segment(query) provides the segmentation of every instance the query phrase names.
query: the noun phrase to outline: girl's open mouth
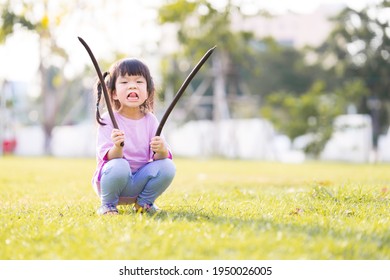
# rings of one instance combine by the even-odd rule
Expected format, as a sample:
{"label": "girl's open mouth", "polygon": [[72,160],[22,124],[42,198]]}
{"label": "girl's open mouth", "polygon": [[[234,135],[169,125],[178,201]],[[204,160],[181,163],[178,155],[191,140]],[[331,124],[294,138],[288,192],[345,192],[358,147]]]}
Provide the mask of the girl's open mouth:
{"label": "girl's open mouth", "polygon": [[127,99],[127,100],[132,101],[137,101],[139,98],[138,94],[134,92],[132,92],[128,94]]}

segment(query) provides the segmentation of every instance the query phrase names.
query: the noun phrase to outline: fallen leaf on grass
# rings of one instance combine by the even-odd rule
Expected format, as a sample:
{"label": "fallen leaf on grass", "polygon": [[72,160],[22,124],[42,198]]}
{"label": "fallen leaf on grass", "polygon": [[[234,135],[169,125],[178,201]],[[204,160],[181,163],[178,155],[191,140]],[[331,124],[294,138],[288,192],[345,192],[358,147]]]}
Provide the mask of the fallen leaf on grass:
{"label": "fallen leaf on grass", "polygon": [[299,215],[303,213],[305,211],[301,208],[296,208],[296,209],[290,212],[289,214],[292,215]]}
{"label": "fallen leaf on grass", "polygon": [[348,216],[350,216],[354,215],[354,211],[352,210],[350,210],[348,209],[344,211],[344,214]]}
{"label": "fallen leaf on grass", "polygon": [[387,197],[387,196],[390,192],[389,193],[389,188],[387,187],[383,187],[381,190],[378,198],[381,200],[385,200]]}

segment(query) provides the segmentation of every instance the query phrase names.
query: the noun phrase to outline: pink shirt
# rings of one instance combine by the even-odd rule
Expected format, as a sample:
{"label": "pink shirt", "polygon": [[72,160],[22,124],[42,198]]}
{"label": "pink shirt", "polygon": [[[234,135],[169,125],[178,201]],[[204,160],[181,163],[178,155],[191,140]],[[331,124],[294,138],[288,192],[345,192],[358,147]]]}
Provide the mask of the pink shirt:
{"label": "pink shirt", "polygon": [[[150,142],[152,137],[154,137],[159,124],[157,119],[154,114],[148,113],[141,119],[137,120],[129,119],[114,111],[115,118],[118,124],[119,129],[123,131],[125,135],[125,138],[123,152],[123,158],[127,160],[131,168],[132,173],[136,172],[141,167],[150,162],[153,158],[153,153],[150,148]],[[102,116],[104,125],[106,126],[98,125],[97,135],[96,150],[97,167],[92,180],[93,185],[95,190],[98,195],[100,194],[100,182],[101,170],[107,161],[107,154],[110,149],[114,145],[111,139],[111,134],[113,126],[108,113],[104,113]]]}

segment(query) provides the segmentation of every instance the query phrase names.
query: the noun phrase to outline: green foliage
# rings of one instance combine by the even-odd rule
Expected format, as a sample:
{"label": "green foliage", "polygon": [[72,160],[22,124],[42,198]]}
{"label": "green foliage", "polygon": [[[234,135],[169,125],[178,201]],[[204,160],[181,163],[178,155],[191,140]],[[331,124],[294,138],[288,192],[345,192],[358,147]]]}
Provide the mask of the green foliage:
{"label": "green foliage", "polygon": [[306,152],[316,156],[322,151],[327,141],[331,138],[333,121],[336,116],[344,113],[348,105],[352,104],[367,94],[367,90],[360,80],[349,83],[345,83],[344,87],[333,93],[326,93],[324,83],[320,82],[315,83],[310,90],[300,96],[296,96],[287,92],[279,92],[269,95],[262,110],[264,116],[272,121],[279,130],[287,135],[292,139],[305,134],[309,134],[313,135],[313,141],[306,148]]}
{"label": "green foliage", "polygon": [[[223,8],[216,8],[208,0],[192,1],[177,0],[168,2],[160,11],[160,23],[175,23],[178,28],[178,40],[183,50],[171,57],[164,64],[165,81],[178,87],[183,78],[178,76],[179,68],[173,61],[187,62],[190,66],[197,50],[203,50],[214,44],[218,45],[217,51],[222,53],[223,60],[227,62],[224,68],[227,91],[238,95],[251,93],[266,106],[262,109],[263,117],[269,117],[280,130],[292,137],[307,133],[314,133],[316,139],[308,149],[312,154],[318,154],[331,134],[333,118],[338,114],[344,114],[348,105],[352,104],[358,109],[358,113],[369,113],[373,116],[374,143],[380,133],[388,130],[390,102],[388,92],[390,86],[389,49],[389,21],[386,20],[390,2],[386,0],[359,11],[347,8],[334,18],[335,28],[325,42],[317,50],[319,64],[308,64],[306,61],[308,49],[299,50],[280,45],[271,38],[255,38],[252,33],[233,31],[231,24],[231,14],[244,17],[237,6],[229,0]],[[323,80],[322,93],[313,91],[317,80]],[[244,92],[237,86],[244,83],[247,90]],[[197,80],[203,79],[201,72]],[[230,100],[234,100],[235,96],[228,96]]]}
{"label": "green foliage", "polygon": [[[2,7],[1,19],[0,32],[0,43],[4,43],[7,37],[14,32],[14,29],[18,26],[23,27],[29,30],[34,30],[37,26],[31,22],[23,15],[19,15],[10,10],[8,6],[4,6],[6,7]],[[6,4],[9,5],[9,3]]]}
{"label": "green foliage", "polygon": [[356,79],[357,78],[362,80],[369,91],[369,99],[375,99],[380,100],[381,105],[370,107],[365,97],[360,100],[360,112],[369,113],[373,116],[375,138],[381,133],[388,131],[390,120],[390,114],[388,110],[390,101],[390,97],[388,93],[390,86],[390,82],[388,78],[390,75],[390,34],[388,31],[390,27],[388,16],[390,5],[388,0],[383,0],[360,11],[355,10],[350,8],[346,8],[333,18],[335,28],[324,43],[319,47],[318,51],[321,55],[321,59],[334,74],[338,78],[344,80]]}
{"label": "green foliage", "polygon": [[7,2],[0,5],[2,10],[1,14],[0,27],[0,42],[4,43],[7,37],[20,29],[26,29],[26,30],[38,33],[41,37],[42,36],[48,37],[48,30],[50,26],[48,14],[44,13],[41,17],[37,19],[37,16],[31,12],[33,10],[33,4],[25,2],[20,3],[19,6],[14,3]]}
{"label": "green foliage", "polygon": [[[222,60],[223,70],[220,74],[224,76],[226,91],[231,102],[230,106],[231,111],[235,110],[234,101],[239,96],[248,94],[254,96],[254,100],[259,100],[276,91],[282,91],[289,92],[294,95],[299,95],[308,90],[317,78],[325,76],[324,72],[319,65],[307,65],[305,58],[305,52],[289,47],[279,45],[273,38],[256,38],[252,32],[236,30],[232,24],[233,15],[243,19],[247,16],[240,11],[239,4],[229,1],[222,7],[215,7],[211,1],[204,0],[198,1],[186,1],[178,0],[168,2],[159,9],[160,23],[174,23],[178,28],[177,37],[181,51],[167,58],[162,64],[164,79],[166,83],[163,87],[174,84],[174,88],[178,88],[184,76],[180,77],[180,65],[192,65],[194,56],[200,57],[203,51],[213,45],[217,45],[216,53],[212,58]],[[204,78],[200,72],[196,80]],[[244,91],[242,85],[246,85]],[[212,95],[212,91],[207,94]],[[236,116],[235,112],[231,114]]]}
{"label": "green foliage", "polygon": [[170,2],[161,7],[159,11],[159,15],[158,19],[160,23],[182,21],[186,20],[187,16],[195,11],[197,4],[196,2],[191,2],[184,0],[177,0],[179,1]]}
{"label": "green foliage", "polygon": [[243,77],[250,88],[253,94],[260,95],[264,97],[274,92],[281,91],[288,92],[293,95],[299,95],[307,91],[313,84],[317,80],[326,75],[324,71],[317,65],[310,65],[306,63],[305,52],[301,50],[294,49],[293,47],[280,45],[272,38],[265,38],[252,43],[257,51],[246,57],[250,67],[243,68]]}
{"label": "green foliage", "polygon": [[5,157],[0,159],[0,191],[1,195],[0,206],[0,260],[59,259],[85,260],[158,259],[210,260],[217,259],[273,259],[278,260],[305,259],[368,260],[389,259],[390,223],[388,212],[390,204],[390,174],[387,165],[356,165],[317,163],[294,165],[251,161],[201,160],[176,159],[177,175],[171,187],[158,199],[157,204],[164,209],[163,213],[153,216],[133,214],[129,207],[121,207],[119,216],[99,216],[94,213],[100,202],[91,188],[90,181],[96,162],[92,159],[25,158]]}
{"label": "green foliage", "polygon": [[231,29],[231,14],[233,10],[237,10],[239,8],[229,2],[223,9],[218,10],[207,0],[190,1],[180,0],[170,1],[160,7],[159,12],[159,20],[162,24],[167,23],[174,23],[178,24],[178,41],[183,46],[185,54],[192,54],[194,49],[201,47],[209,48],[217,44],[219,49],[232,51],[236,46],[237,41],[234,33]]}
{"label": "green foliage", "polygon": [[[185,77],[186,71],[188,72],[194,64],[194,58],[201,57],[207,49],[217,45],[217,49],[212,58],[218,57],[223,63],[224,75],[230,83],[227,87],[237,87],[242,77],[240,77],[240,68],[250,66],[249,61],[250,57],[253,52],[250,46],[250,42],[253,38],[252,32],[233,31],[231,27],[231,19],[233,12],[239,12],[239,7],[233,4],[229,1],[224,8],[217,8],[209,1],[204,0],[198,1],[189,1],[178,0],[174,1],[167,1],[159,10],[159,19],[162,24],[171,23],[177,25],[177,39],[179,43],[179,51],[165,58],[162,63],[163,74],[165,83],[162,87],[172,86],[178,88]],[[194,81],[199,83],[205,76],[210,76],[210,73],[199,72]]]}

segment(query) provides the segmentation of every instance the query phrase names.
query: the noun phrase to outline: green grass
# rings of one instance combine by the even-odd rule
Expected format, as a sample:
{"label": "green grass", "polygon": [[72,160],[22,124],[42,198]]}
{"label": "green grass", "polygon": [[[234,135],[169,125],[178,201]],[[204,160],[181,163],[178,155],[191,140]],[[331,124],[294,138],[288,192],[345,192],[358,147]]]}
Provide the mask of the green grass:
{"label": "green grass", "polygon": [[98,216],[95,212],[100,202],[93,191],[90,182],[95,166],[94,159],[19,158],[15,157],[0,157],[0,259],[44,259],[182,259],[186,260],[241,259],[268,259],[273,260],[312,259],[390,259],[390,165],[358,165],[334,163],[307,163],[300,165],[250,161],[176,159],[177,175],[171,187],[156,202],[165,211],[155,216],[133,214],[128,207],[121,207],[119,216]]}

